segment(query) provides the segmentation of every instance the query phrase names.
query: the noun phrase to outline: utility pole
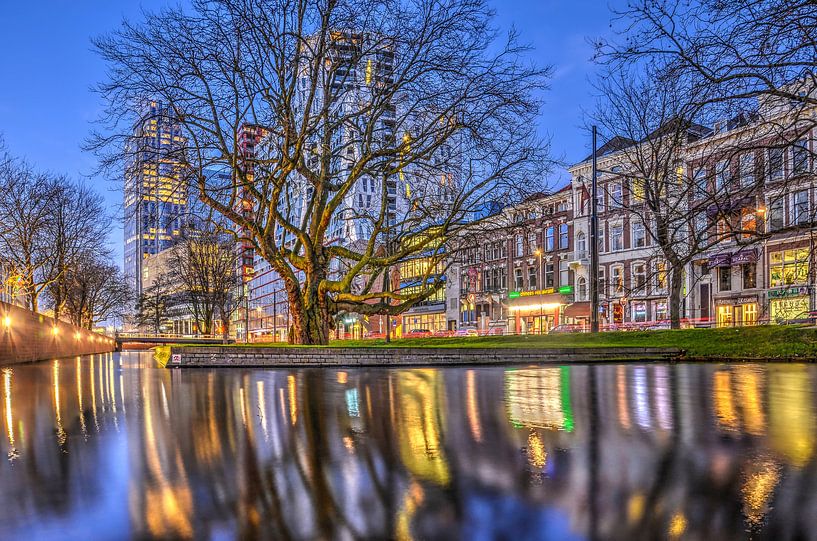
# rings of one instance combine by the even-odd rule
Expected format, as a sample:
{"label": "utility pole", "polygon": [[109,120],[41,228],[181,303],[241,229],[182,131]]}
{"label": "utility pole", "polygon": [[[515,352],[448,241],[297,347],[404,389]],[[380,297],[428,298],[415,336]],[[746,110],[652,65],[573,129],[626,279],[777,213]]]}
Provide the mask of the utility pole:
{"label": "utility pole", "polygon": [[[386,219],[385,242],[385,249],[386,257],[388,258],[390,254],[390,241],[389,234],[391,222],[391,217],[387,203]],[[384,291],[390,292],[391,283],[390,274],[390,266],[387,264],[384,271]],[[386,317],[386,327],[385,342],[390,344],[391,324],[390,314],[387,310]],[[390,308],[391,304],[390,299],[386,298]],[[386,185],[384,181],[384,186]]]}
{"label": "utility pole", "polygon": [[598,249],[598,223],[597,194],[598,186],[597,177],[598,173],[597,166],[597,128],[594,124],[592,127],[592,163],[591,196],[590,241],[591,246],[590,257],[590,287],[591,309],[590,315],[591,333],[599,333],[599,299],[598,282],[599,272]]}

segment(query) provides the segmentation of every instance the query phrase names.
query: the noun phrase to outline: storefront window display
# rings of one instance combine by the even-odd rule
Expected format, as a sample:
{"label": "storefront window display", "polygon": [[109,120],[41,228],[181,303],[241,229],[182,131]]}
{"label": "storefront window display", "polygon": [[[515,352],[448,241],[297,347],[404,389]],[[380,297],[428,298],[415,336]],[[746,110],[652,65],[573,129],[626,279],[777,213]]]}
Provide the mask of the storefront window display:
{"label": "storefront window display", "polygon": [[413,315],[411,314],[403,315],[403,334],[407,333],[413,330],[428,330],[433,332],[446,330],[446,324],[445,313],[437,313],[435,314],[421,314]]}
{"label": "storefront window display", "polygon": [[632,317],[634,322],[646,322],[647,318],[646,303],[642,302],[632,302]]}
{"label": "storefront window display", "polygon": [[809,248],[800,248],[800,249],[780,251],[770,253],[770,287],[780,287],[795,284],[804,284],[808,282],[809,259]]}
{"label": "storefront window display", "polygon": [[661,301],[663,302],[655,302],[655,320],[658,321],[668,320],[668,303]]}

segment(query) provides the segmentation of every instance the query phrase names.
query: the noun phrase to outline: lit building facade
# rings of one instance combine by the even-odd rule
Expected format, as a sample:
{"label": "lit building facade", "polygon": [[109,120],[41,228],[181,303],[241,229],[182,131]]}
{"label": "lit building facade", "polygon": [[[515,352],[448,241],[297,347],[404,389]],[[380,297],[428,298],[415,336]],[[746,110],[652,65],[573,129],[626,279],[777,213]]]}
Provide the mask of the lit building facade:
{"label": "lit building facade", "polygon": [[149,102],[143,108],[127,146],[128,162],[126,166],[124,188],[124,276],[137,295],[141,295],[143,288],[143,263],[145,259],[172,246],[181,234],[188,205],[188,192],[182,179],[181,156],[185,143],[179,124],[175,121],[169,108],[158,102]]}

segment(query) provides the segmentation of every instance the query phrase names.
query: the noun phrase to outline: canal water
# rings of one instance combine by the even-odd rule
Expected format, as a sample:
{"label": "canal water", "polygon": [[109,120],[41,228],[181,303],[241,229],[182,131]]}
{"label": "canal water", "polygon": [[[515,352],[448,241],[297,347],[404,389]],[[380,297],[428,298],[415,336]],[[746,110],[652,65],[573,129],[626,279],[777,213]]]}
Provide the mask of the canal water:
{"label": "canal water", "polygon": [[272,370],[236,369],[165,370],[154,367],[149,354],[123,353],[48,362],[2,370],[2,437],[0,461],[0,539],[427,539],[431,540],[730,539],[814,539],[817,513],[817,420],[815,416],[816,367],[803,365],[703,364],[447,368],[443,369]]}

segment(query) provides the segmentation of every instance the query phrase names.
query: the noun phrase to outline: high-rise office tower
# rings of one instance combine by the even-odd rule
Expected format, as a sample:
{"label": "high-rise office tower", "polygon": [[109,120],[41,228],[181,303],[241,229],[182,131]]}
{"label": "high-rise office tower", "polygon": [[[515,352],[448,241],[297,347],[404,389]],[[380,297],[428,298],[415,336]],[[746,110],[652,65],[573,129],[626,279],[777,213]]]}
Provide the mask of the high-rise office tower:
{"label": "high-rise office tower", "polygon": [[185,144],[179,125],[168,107],[156,101],[149,101],[144,104],[127,145],[128,160],[126,164],[124,190],[124,271],[126,279],[137,295],[142,295],[143,271],[143,259],[170,247],[180,237],[187,211],[188,195],[181,165]]}

